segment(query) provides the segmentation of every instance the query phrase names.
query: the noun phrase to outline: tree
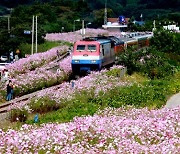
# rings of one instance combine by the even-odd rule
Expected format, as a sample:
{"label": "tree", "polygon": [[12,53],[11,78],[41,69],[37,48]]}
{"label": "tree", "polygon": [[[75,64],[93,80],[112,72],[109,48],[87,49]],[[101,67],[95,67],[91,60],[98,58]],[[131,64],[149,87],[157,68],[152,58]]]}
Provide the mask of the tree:
{"label": "tree", "polygon": [[[93,12],[94,16],[94,20],[93,24],[95,27],[99,27],[103,25],[104,23],[104,9],[100,9],[102,10],[96,10]],[[110,15],[114,12],[110,9],[107,9],[107,12],[108,16],[112,16]]]}
{"label": "tree", "polygon": [[174,33],[168,30],[159,30],[161,31],[156,31],[154,32],[154,36],[151,40],[151,45],[152,45],[158,50],[163,52],[167,52],[169,53],[171,52],[179,54],[179,50],[180,34],[178,33]]}

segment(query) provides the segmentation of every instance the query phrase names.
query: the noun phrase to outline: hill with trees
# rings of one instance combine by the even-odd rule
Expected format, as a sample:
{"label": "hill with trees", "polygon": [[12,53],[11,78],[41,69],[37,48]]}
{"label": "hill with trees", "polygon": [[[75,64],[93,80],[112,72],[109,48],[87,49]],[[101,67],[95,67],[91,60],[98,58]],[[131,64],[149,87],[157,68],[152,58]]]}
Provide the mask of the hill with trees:
{"label": "hill with trees", "polygon": [[[73,0],[35,0],[37,1],[31,0],[25,0],[27,1],[19,0],[1,0],[0,5],[4,6],[8,8],[15,8],[19,6],[20,5],[31,5],[35,3],[39,3],[43,4],[44,3],[48,3],[52,5],[55,4],[58,6],[66,6],[66,5],[71,8],[72,8],[73,5],[76,9],[71,11],[78,11],[79,9],[80,13],[83,9],[87,11],[87,5],[90,10],[90,12],[97,10],[103,9],[105,5],[105,1],[107,1],[107,7],[112,10],[112,14],[113,16],[117,16],[123,14],[126,16],[132,16],[139,17],[139,14],[143,13],[145,18],[150,18],[154,17],[154,15],[159,16],[164,15],[167,13],[177,12],[180,11],[180,0],[170,0],[172,1],[166,0],[110,0]],[[78,7],[79,4],[82,4],[81,7]]]}
{"label": "hill with trees", "polygon": [[[35,0],[37,1],[29,0],[24,1],[22,0],[1,0],[0,5],[0,14],[4,17],[0,17],[0,52],[15,50],[20,44],[25,43],[31,43],[31,39],[30,35],[25,35],[23,30],[31,30],[32,22],[32,15],[38,16],[38,43],[44,43],[43,37],[46,33],[65,32],[73,31],[74,21],[77,19],[85,19],[85,26],[89,21],[92,24],[87,26],[91,28],[96,28],[100,27],[104,22],[104,14],[105,0]],[[152,21],[157,20],[164,24],[168,24],[169,22],[180,23],[180,0],[173,0],[171,1],[165,0],[115,0],[107,0],[107,12],[108,17],[117,17],[123,15],[132,19],[140,20],[140,14],[144,15],[142,19],[148,23],[142,28],[134,27],[132,25],[131,30],[145,31],[143,30],[152,30]],[[10,31],[8,34],[8,18],[4,16],[5,15],[10,15]],[[82,22],[76,22],[76,30],[82,27]],[[8,45],[11,44],[11,46]]]}

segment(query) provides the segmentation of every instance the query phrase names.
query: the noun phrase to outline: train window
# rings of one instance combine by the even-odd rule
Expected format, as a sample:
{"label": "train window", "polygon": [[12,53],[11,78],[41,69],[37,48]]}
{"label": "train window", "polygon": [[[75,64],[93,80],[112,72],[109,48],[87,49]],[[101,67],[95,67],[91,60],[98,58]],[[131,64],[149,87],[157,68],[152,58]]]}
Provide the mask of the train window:
{"label": "train window", "polygon": [[88,51],[95,52],[96,50],[96,45],[88,45]]}
{"label": "train window", "polygon": [[84,51],[85,49],[85,45],[77,45],[77,51]]}

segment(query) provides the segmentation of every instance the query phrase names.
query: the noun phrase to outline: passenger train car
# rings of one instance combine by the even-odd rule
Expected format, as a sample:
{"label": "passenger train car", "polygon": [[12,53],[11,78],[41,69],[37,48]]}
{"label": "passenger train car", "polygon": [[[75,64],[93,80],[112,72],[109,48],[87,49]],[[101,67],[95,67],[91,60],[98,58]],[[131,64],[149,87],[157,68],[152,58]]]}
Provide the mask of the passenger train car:
{"label": "passenger train car", "polygon": [[82,40],[76,42],[74,45],[72,56],[72,63],[71,61],[72,70],[74,74],[78,74],[82,72],[88,72],[94,70],[101,70],[103,66],[104,67],[106,66],[114,63],[116,54],[118,54],[125,51],[128,47],[134,46],[138,49],[147,46],[149,46],[149,38],[153,35],[138,35],[136,36],[130,37],[132,36],[119,38],[112,36],[107,36],[89,37]]}

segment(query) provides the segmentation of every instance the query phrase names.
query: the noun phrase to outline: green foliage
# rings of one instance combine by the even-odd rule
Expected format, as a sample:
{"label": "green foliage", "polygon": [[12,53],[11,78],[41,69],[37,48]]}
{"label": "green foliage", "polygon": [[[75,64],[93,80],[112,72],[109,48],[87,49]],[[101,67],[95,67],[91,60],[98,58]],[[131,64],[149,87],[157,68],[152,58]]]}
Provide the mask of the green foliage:
{"label": "green foliage", "polygon": [[[160,108],[165,105],[166,102],[169,97],[170,96],[180,91],[180,74],[179,72],[172,76],[166,79],[146,80],[137,82],[131,85],[124,87],[116,87],[110,90],[105,93],[101,93],[95,97],[93,91],[86,91],[78,92],[73,99],[68,101],[64,99],[59,102],[57,111],[49,112],[45,109],[48,113],[40,115],[40,123],[55,122],[67,122],[73,119],[74,117],[79,116],[92,115],[100,109],[103,109],[107,107],[112,107],[116,108],[129,106],[133,106],[137,108],[147,107],[151,109]],[[42,102],[40,101],[44,102],[44,99],[40,99],[39,104],[35,108],[40,110]],[[29,118],[26,122],[30,124],[33,124],[33,119]],[[47,103],[52,100],[47,99]]]}
{"label": "green foliage", "polygon": [[166,30],[162,30],[160,31],[156,31],[154,32],[154,36],[151,40],[151,45],[153,46],[159,51],[171,53],[171,52],[179,54],[180,52],[179,46],[180,38],[180,34],[178,33],[174,33],[170,31]]}
{"label": "green foliage", "polygon": [[127,50],[123,53],[118,56],[117,63],[121,65],[123,65],[127,67],[127,72],[130,76],[134,71],[138,71],[139,69],[139,63],[137,62],[140,58],[138,53],[133,51],[135,50],[132,48],[131,48]]}
{"label": "green foliage", "polygon": [[11,109],[10,116],[10,120],[13,122],[17,121],[24,122],[27,120],[28,116],[28,111],[25,109],[13,109],[12,111]]}
{"label": "green foliage", "polygon": [[0,5],[0,14],[1,16],[5,14],[8,14],[9,13],[8,9],[7,9],[4,7]]}
{"label": "green foliage", "polygon": [[121,75],[121,70],[117,68],[110,70],[107,72],[106,73],[107,76],[111,76],[118,77]]}
{"label": "green foliage", "polygon": [[[132,86],[121,88],[116,88],[110,91],[105,95],[95,99],[96,102],[100,103],[104,106],[108,106],[117,108],[128,105],[138,107],[147,107],[152,108],[152,106],[155,107],[160,107],[164,104],[165,100],[166,102],[164,94],[161,93],[161,91],[154,91],[154,89],[150,89],[150,87],[146,87],[145,85],[139,85],[135,84]],[[156,104],[156,106],[153,105]],[[151,103],[153,102],[154,104]]]}
{"label": "green foliage", "polygon": [[[92,103],[91,100],[92,100],[94,96],[92,92],[82,91],[81,93],[77,93],[74,99],[70,100],[71,101],[61,100],[59,104],[57,104],[59,110],[48,113],[40,116],[40,123],[55,122],[66,122],[72,120],[75,116],[92,115],[97,111],[100,106],[97,104]],[[31,103],[31,106],[35,106],[37,112],[40,112],[37,110],[43,110],[41,109],[40,109],[42,105],[41,100],[37,100],[39,101],[38,105],[34,105],[34,102]],[[33,120],[31,119],[26,122],[28,123],[32,123]],[[47,104],[49,100],[50,101],[52,101],[47,99]],[[49,111],[45,109],[47,113]],[[44,99],[42,99],[43,101],[44,103]],[[56,107],[55,110],[57,109]],[[44,111],[43,113],[45,113]],[[53,104],[52,105],[53,107]]]}
{"label": "green foliage", "polygon": [[[147,55],[144,58],[144,62],[141,66],[140,71],[148,75],[151,79],[158,78],[164,78],[168,76],[173,74],[174,73],[176,69],[176,65],[172,65],[173,60],[169,59],[169,57],[166,57],[163,53],[159,52],[153,48],[151,48],[147,51]],[[173,63],[176,64],[176,62]]]}
{"label": "green foliage", "polygon": [[178,92],[180,87],[180,78],[178,79],[180,73],[177,73],[176,76],[171,77],[171,78],[175,78],[175,80],[170,80],[170,78],[158,80],[152,80],[146,81],[140,84],[141,83],[136,83],[131,86],[125,87],[118,87],[113,89],[109,91],[105,94],[101,95],[98,97],[94,98],[92,102],[98,103],[99,105],[107,107],[108,106],[118,108],[120,107],[129,105],[134,106],[139,108],[140,107],[159,108],[163,106],[167,100],[168,96]]}
{"label": "green foliage", "polygon": [[44,24],[44,28],[47,33],[49,32],[52,33],[59,32],[59,29],[61,29],[61,26],[57,23],[50,23],[45,25]]}
{"label": "green foliage", "polygon": [[[40,44],[44,42],[45,33],[60,32],[67,32],[73,30],[73,24],[75,19],[83,19],[87,22],[91,22],[90,27],[95,27],[93,28],[101,27],[104,22],[104,10],[105,0],[85,0],[87,1],[79,0],[74,1],[72,0],[65,0],[61,1],[57,0],[43,0],[33,1],[29,0],[25,2],[8,0],[4,0],[4,5],[14,9],[10,11],[10,26],[11,30],[9,34],[7,31],[7,18],[0,18],[0,44],[2,44],[0,50],[4,51],[15,50],[20,44],[25,43],[31,43],[31,35],[25,35],[24,30],[32,30],[32,11],[34,16],[38,16],[38,43]],[[153,0],[149,1],[143,0],[112,0],[111,3],[107,2],[107,13],[108,17],[117,17],[123,15],[130,18],[133,16],[135,20],[140,20],[140,15],[143,14],[143,20],[145,20],[145,24],[149,19],[148,23],[143,26],[138,26],[131,23],[129,24],[130,30],[139,31],[152,30],[152,20],[156,19],[159,21],[173,21],[180,24],[179,1],[173,0],[173,2],[161,1],[157,1],[157,2]],[[76,29],[80,29],[82,27],[81,23],[77,22]],[[5,14],[8,9],[1,7],[0,14],[2,10]],[[29,4],[27,5],[18,5],[20,4]],[[167,10],[167,6],[171,8]]]}
{"label": "green foliage", "polygon": [[31,53],[31,46],[33,45],[26,43],[22,43],[19,45],[19,49],[21,52],[22,57],[25,57],[25,55],[30,55]]}
{"label": "green foliage", "polygon": [[175,59],[171,59],[169,56],[157,51],[157,49],[153,48],[149,48],[147,49],[137,51],[139,52],[135,52],[132,50],[128,50],[123,53],[119,55],[118,59],[118,63],[127,67],[127,72],[130,76],[133,72],[140,72],[152,79],[157,78],[164,78],[170,75],[171,75],[177,70],[178,66],[179,63]]}
{"label": "green foliage", "polygon": [[98,105],[89,103],[85,104],[87,103],[78,102],[80,101],[76,101],[72,103],[75,105],[73,106],[71,106],[61,109],[60,110],[48,113],[46,115],[42,115],[42,117],[40,117],[40,123],[55,122],[66,122],[71,121],[74,117],[78,116],[93,115],[98,109]]}
{"label": "green foliage", "polygon": [[29,103],[30,108],[34,111],[33,112],[37,113],[35,112],[41,113],[45,113],[56,110],[60,107],[59,106],[56,102],[57,101],[54,101],[47,97],[43,97],[43,98],[32,100],[30,104]]}
{"label": "green foliage", "polygon": [[[0,90],[0,104],[6,102],[6,91],[4,90]],[[3,85],[1,82],[1,86],[4,86],[4,82]]]}
{"label": "green foliage", "polygon": [[13,38],[15,37],[10,37],[10,35],[9,35],[7,30],[0,30],[0,54],[3,54],[7,52],[11,49],[11,50],[13,49],[17,49],[15,48],[19,45],[20,41],[20,40]]}
{"label": "green foliage", "polygon": [[[38,44],[37,48],[38,50],[38,52],[44,52],[54,47],[59,46],[64,44],[68,44],[69,46],[70,42],[69,44],[65,42],[52,42],[46,41],[42,44]],[[31,54],[31,47],[32,45],[27,43],[23,43],[21,44],[20,44],[18,48],[19,48],[23,57],[26,55],[24,54]]]}

